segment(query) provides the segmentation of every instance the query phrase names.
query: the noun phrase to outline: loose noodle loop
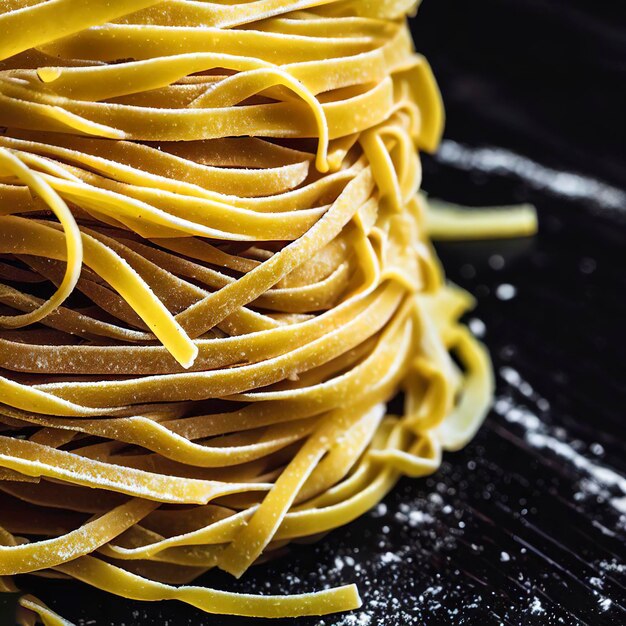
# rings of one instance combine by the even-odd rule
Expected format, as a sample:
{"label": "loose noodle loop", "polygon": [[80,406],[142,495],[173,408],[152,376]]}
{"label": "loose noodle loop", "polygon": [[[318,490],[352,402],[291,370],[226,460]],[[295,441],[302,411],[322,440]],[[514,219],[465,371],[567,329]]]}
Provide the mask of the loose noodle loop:
{"label": "loose noodle loop", "polygon": [[[440,98],[427,62],[414,52],[404,16],[415,8],[415,0],[260,0],[256,2],[8,0],[0,8],[0,166],[0,585],[14,591],[10,575],[52,570],[119,595],[144,600],[176,599],[212,613],[268,617],[316,615],[356,608],[361,603],[354,585],[288,597],[241,595],[189,585],[200,573],[217,566],[239,577],[254,563],[271,558],[291,540],[311,538],[355,519],[383,498],[402,474],[419,477],[436,471],[443,449],[458,449],[475,433],[489,405],[493,384],[487,353],[457,322],[472,300],[445,282],[428,240],[417,149],[435,150],[444,123]],[[19,605],[23,622],[67,623],[39,600],[23,595]],[[386,402],[403,390],[404,415],[386,415]]]}

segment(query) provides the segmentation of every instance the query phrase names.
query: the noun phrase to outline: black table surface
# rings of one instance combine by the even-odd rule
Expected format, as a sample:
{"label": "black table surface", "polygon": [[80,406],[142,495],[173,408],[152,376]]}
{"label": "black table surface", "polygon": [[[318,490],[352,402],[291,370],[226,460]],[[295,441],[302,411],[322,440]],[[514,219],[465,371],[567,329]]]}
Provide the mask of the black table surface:
{"label": "black table surface", "polygon": [[[416,24],[417,47],[428,55],[441,81],[450,120],[446,137],[438,156],[424,158],[424,182],[429,194],[474,206],[529,201],[538,208],[540,229],[537,237],[495,242],[451,243],[437,246],[450,279],[471,291],[478,303],[466,320],[491,350],[498,383],[494,408],[473,442],[460,452],[446,455],[440,471],[422,480],[403,479],[383,503],[359,520],[332,533],[316,545],[300,546],[279,561],[253,568],[239,582],[221,573],[208,573],[200,582],[216,587],[258,593],[291,593],[356,582],[364,600],[363,608],[348,615],[271,622],[277,625],[323,626],[545,624],[626,624],[626,459],[624,452],[625,369],[624,364],[626,201],[623,144],[624,126],[613,81],[623,79],[626,60],[623,23],[614,2],[480,1],[426,1]],[[123,626],[250,625],[258,621],[205,615],[175,602],[148,604],[114,598],[79,584],[28,579],[21,582],[77,624]],[[580,76],[564,59],[583,60],[597,93],[568,99]],[[555,35],[555,5],[563,8]],[[535,19],[532,37],[519,35]],[[524,56],[518,50],[522,40],[530,42]]]}

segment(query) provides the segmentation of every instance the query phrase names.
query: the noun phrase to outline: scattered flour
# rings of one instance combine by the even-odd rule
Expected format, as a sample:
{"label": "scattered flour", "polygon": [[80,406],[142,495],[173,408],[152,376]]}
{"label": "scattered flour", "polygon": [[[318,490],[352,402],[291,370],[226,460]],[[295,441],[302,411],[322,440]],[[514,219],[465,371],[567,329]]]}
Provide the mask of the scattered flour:
{"label": "scattered flour", "polygon": [[[550,426],[544,422],[528,408],[517,404],[509,396],[497,398],[494,404],[494,410],[508,422],[517,424],[524,429],[524,437],[528,444],[537,449],[546,449],[570,464],[584,475],[578,482],[579,492],[574,496],[578,501],[590,496],[595,496],[608,504],[619,513],[626,517],[626,478],[610,468],[600,464],[577,450],[577,441],[566,441],[567,433],[564,429]],[[523,379],[517,371],[510,367],[502,367],[499,371],[500,376],[510,385],[539,405],[539,401],[545,400],[536,394],[531,385]],[[589,452],[597,457],[605,452],[601,444],[595,443],[589,447]],[[547,401],[544,406],[549,407]]]}
{"label": "scattered flour", "polygon": [[394,515],[397,521],[404,523],[413,528],[415,528],[422,525],[431,523],[435,521],[434,517],[427,512],[417,509],[413,509],[409,504],[402,503],[399,508],[399,511]]}
{"label": "scattered flour", "polygon": [[599,589],[602,589],[604,585],[604,581],[600,578],[596,577],[590,577],[589,579],[589,583],[593,586]]}
{"label": "scattered flour", "polygon": [[[626,530],[626,478],[597,460],[604,455],[604,447],[599,443],[592,443],[586,450],[580,441],[572,440],[564,428],[551,426],[526,407],[517,403],[514,399],[508,396],[503,396],[496,399],[493,410],[510,423],[521,427],[525,441],[533,448],[546,451],[577,471],[580,477],[576,484],[578,490],[574,495],[574,500],[583,501],[592,497],[598,502],[609,506],[620,516],[615,529]],[[602,575],[610,573],[626,574],[626,565],[613,560],[609,561],[604,560],[598,564],[601,575],[590,577],[588,580],[598,601],[599,608],[603,613],[610,610],[613,600],[599,593],[604,589],[605,581]],[[499,371],[500,377],[523,396],[530,399],[544,413],[550,409],[549,402],[537,394],[529,383],[525,381],[516,370],[510,367],[502,367]],[[530,613],[537,615],[546,613],[540,601],[535,595],[530,605]],[[616,536],[616,532],[605,528],[598,520],[591,520],[605,535]],[[508,561],[511,557],[503,551],[499,560]]]}
{"label": "scattered flour", "polygon": [[442,142],[436,156],[439,162],[451,165],[463,170],[498,174],[513,175],[534,188],[548,191],[556,195],[585,200],[596,207],[622,212],[626,206],[626,194],[622,190],[586,176],[557,170],[546,167],[528,158],[500,148],[472,148],[448,139]]}
{"label": "scattered flour", "polygon": [[575,450],[570,444],[560,440],[550,435],[539,432],[529,432],[527,435],[527,440],[533,447],[540,448],[547,448],[559,456],[568,461],[580,470],[585,472],[595,479],[599,484],[608,487],[616,487],[626,495],[626,478],[625,478],[609,468],[597,464]]}
{"label": "scattered flour", "polygon": [[540,600],[538,597],[534,596],[530,605],[530,611],[531,613],[536,615],[545,613],[545,609],[544,609]]}
{"label": "scattered flour", "polygon": [[602,560],[599,564],[600,569],[604,572],[608,572],[622,574],[626,574],[626,564],[620,563],[615,559],[610,560],[612,561]]}
{"label": "scattered flour", "polygon": [[349,614],[344,616],[341,622],[339,622],[337,626],[368,626],[372,621],[372,617],[370,613],[365,612],[361,612],[357,614]]}
{"label": "scattered flour", "polygon": [[387,551],[388,552],[386,552],[380,556],[380,561],[384,564],[394,563],[403,561],[402,560],[402,558],[395,553]]}

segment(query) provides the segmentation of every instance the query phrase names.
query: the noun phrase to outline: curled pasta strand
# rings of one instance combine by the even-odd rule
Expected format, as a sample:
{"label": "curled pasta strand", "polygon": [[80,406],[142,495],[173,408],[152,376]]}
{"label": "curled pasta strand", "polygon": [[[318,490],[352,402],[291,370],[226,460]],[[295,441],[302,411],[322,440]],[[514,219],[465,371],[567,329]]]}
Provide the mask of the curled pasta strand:
{"label": "curled pasta strand", "polygon": [[83,247],[80,230],[68,206],[50,186],[42,176],[33,171],[19,158],[7,149],[0,147],[0,168],[10,172],[27,185],[32,191],[40,196],[59,220],[64,230],[66,270],[62,281],[55,293],[46,301],[32,311],[20,315],[10,316],[0,315],[0,327],[9,328],[19,328],[40,321],[58,308],[68,297],[72,293],[80,275],[83,259]]}

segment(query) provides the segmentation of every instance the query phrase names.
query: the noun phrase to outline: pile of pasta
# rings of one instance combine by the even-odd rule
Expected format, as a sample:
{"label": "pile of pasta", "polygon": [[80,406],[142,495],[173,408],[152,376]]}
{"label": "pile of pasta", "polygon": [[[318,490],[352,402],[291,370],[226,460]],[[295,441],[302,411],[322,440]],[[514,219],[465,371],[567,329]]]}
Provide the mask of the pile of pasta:
{"label": "pile of pasta", "polygon": [[[444,124],[440,97],[426,60],[414,51],[405,16],[415,9],[415,0],[143,0],[5,0],[0,3],[0,495],[0,590],[15,592],[23,574],[71,578],[118,595],[145,601],[176,599],[210,613],[265,617],[316,615],[354,609],[361,603],[354,584],[291,597],[246,595],[192,585],[194,578],[215,567],[239,577],[252,565],[284,553],[288,544],[309,542],[365,513],[388,493],[401,476],[421,477],[438,469],[443,450],[457,450],[474,435],[491,401],[492,379],[487,352],[457,320],[473,304],[468,294],[445,282],[430,243],[418,152],[435,150]],[[23,594],[19,607],[21,623],[68,624],[37,598]],[[386,407],[397,396],[397,415]]]}

